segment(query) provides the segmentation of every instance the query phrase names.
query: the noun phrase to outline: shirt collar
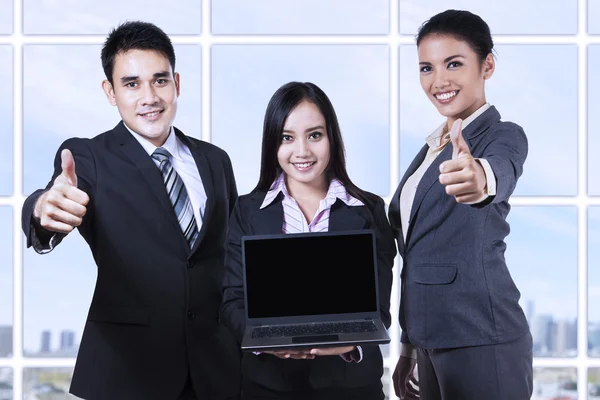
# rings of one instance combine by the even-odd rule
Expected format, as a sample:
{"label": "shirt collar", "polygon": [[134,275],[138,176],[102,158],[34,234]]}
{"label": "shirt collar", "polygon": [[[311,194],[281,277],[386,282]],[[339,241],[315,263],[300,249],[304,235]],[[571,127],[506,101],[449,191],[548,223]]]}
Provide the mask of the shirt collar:
{"label": "shirt collar", "polygon": [[[449,132],[444,133],[446,126],[447,122],[444,122],[425,139],[430,148],[435,149],[441,148],[445,146],[449,141]],[[462,131],[472,122],[492,106],[487,102],[479,108],[463,121],[462,126]],[[445,134],[445,143],[440,146],[440,137]]]}
{"label": "shirt collar", "polygon": [[[361,201],[355,198],[348,193],[342,183],[338,179],[333,179],[330,183],[325,199],[329,204],[333,204],[337,198],[350,206],[364,205]],[[287,189],[285,182],[285,173],[282,172],[276,180],[274,181],[266,195],[264,200],[260,207],[262,209],[270,205],[281,192],[285,198],[291,198]]]}
{"label": "shirt collar", "polygon": [[[182,151],[186,151],[181,147],[183,147],[176,135],[172,126],[165,142],[161,147],[167,150],[173,157],[178,159],[182,159],[181,154]],[[151,156],[157,148],[156,146],[124,124],[128,130],[141,145],[147,153]]]}

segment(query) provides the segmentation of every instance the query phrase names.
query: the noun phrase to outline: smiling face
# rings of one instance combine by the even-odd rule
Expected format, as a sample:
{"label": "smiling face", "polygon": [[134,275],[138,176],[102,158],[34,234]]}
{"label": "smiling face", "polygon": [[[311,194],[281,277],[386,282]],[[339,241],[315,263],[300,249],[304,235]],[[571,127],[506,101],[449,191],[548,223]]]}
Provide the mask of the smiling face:
{"label": "smiling face", "polygon": [[330,158],[330,143],[327,135],[325,118],[315,104],[307,101],[302,101],[294,108],[286,119],[281,138],[281,144],[278,149],[277,154],[278,163],[287,176],[288,189],[293,193],[294,187],[309,186],[321,189],[327,185],[325,172]]}
{"label": "smiling face", "polygon": [[113,80],[114,86],[106,79],[102,85],[109,102],[117,107],[123,121],[129,128],[158,147],[162,145],[168,136],[177,110],[177,100],[180,91],[179,82],[179,74],[173,73],[171,65],[167,57],[156,51],[150,50],[131,50],[116,55],[114,63]]}
{"label": "smiling face", "polygon": [[442,115],[448,118],[448,127],[458,118],[464,119],[486,103],[485,90],[485,81],[492,76],[495,65],[493,55],[488,54],[485,60],[481,60],[467,42],[448,35],[431,34],[422,39],[419,45],[418,50],[421,86],[428,97]]}

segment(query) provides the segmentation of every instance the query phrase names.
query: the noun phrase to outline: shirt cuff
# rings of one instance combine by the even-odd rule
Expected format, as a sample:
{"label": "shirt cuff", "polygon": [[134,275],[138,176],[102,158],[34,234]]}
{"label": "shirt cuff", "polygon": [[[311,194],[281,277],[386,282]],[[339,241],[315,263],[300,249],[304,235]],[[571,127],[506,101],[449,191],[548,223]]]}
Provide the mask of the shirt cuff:
{"label": "shirt cuff", "polygon": [[480,198],[473,202],[465,203],[466,204],[477,204],[487,199],[488,197],[496,195],[496,180],[495,175],[488,161],[480,158],[474,159],[479,162],[483,169],[486,177],[486,189]]}
{"label": "shirt cuff", "polygon": [[58,240],[58,234],[54,233],[51,237],[47,245],[43,244],[38,237],[36,233],[36,226],[32,223],[30,227],[30,231],[32,247],[39,254],[46,254],[52,251],[56,245]]}
{"label": "shirt cuff", "polygon": [[400,356],[408,358],[417,359],[417,354],[416,347],[412,345],[404,343],[401,345]]}
{"label": "shirt cuff", "polygon": [[351,362],[358,363],[362,361],[363,357],[363,351],[361,346],[356,346],[356,348],[352,351],[345,354],[341,354],[340,357],[345,361],[351,363]]}

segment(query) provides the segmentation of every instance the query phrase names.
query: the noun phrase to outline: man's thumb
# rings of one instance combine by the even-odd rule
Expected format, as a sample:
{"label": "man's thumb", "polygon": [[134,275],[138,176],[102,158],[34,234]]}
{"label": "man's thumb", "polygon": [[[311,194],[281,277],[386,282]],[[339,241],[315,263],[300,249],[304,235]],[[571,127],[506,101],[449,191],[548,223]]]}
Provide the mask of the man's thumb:
{"label": "man's thumb", "polygon": [[463,137],[462,132],[462,119],[457,119],[453,124],[450,133],[450,135],[453,147],[453,152],[452,159],[456,159],[462,154],[469,154],[470,152],[469,148],[466,142]]}
{"label": "man's thumb", "polygon": [[73,186],[77,187],[77,178],[75,170],[75,162],[72,154],[70,150],[64,149],[61,153],[61,162],[62,174],[66,177],[68,182]]}

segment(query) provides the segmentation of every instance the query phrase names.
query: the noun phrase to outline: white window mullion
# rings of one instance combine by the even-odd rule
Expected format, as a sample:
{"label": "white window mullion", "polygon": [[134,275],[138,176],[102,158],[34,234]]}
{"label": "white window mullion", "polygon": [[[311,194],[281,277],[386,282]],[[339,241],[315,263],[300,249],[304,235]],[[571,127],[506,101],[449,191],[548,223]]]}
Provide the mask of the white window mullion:
{"label": "white window mullion", "polygon": [[587,156],[587,46],[589,37],[587,33],[587,0],[578,0],[578,33],[576,37],[578,46],[578,170],[578,283],[577,343],[578,353],[577,359],[578,363],[578,397],[583,399],[587,398],[587,380],[589,363],[588,348],[588,269],[587,261],[588,235],[587,207],[588,199],[587,184],[588,169]]}
{"label": "white window mullion", "polygon": [[13,195],[10,202],[13,207],[13,333],[13,356],[12,360],[13,378],[13,398],[19,400],[23,398],[23,292],[23,259],[22,255],[23,241],[23,235],[21,229],[21,210],[23,202],[23,90],[24,86],[23,77],[23,10],[22,1],[14,0],[13,35],[10,39],[13,47],[13,184]]}

